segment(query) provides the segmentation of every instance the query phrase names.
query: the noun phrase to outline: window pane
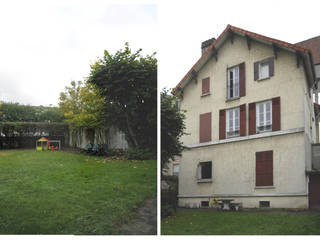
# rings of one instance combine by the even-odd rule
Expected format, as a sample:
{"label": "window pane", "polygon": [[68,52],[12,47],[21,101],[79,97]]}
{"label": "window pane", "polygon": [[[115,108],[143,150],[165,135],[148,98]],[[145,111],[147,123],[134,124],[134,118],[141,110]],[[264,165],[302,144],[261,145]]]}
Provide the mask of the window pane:
{"label": "window pane", "polygon": [[239,96],[239,68],[237,67],[234,69],[235,73],[235,77],[234,75],[235,81],[235,87],[234,96],[237,97]]}
{"label": "window pane", "polygon": [[239,109],[237,109],[239,108],[235,109],[235,130],[239,130]]}
{"label": "window pane", "polygon": [[261,79],[269,77],[269,64],[267,63],[260,63],[259,68],[259,78]]}
{"label": "window pane", "polygon": [[233,131],[233,111],[231,110],[227,111],[229,112],[229,131]]}
{"label": "window pane", "polygon": [[232,98],[234,96],[233,91],[234,88],[233,84],[234,86],[233,75],[233,69],[230,69],[229,72],[229,97]]}
{"label": "window pane", "polygon": [[211,179],[212,177],[212,162],[204,162],[202,163],[201,164],[201,175],[202,179]]}

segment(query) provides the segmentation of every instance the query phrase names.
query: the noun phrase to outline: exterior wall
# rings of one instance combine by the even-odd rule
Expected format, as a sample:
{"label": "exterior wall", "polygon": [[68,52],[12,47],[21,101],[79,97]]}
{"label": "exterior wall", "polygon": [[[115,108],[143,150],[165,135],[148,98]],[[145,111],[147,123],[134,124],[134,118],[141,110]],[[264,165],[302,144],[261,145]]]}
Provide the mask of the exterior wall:
{"label": "exterior wall", "polygon": [[[274,77],[259,81],[254,81],[254,63],[275,55],[271,46],[252,41],[250,50],[248,50],[246,39],[236,36],[232,45],[230,40],[226,41],[222,47],[218,49],[218,60],[211,58],[198,73],[197,82],[191,81],[185,86],[183,97],[180,104],[182,110],[186,110],[186,134],[182,138],[183,143],[191,148],[184,151],[180,164],[179,187],[179,205],[187,207],[199,207],[201,201],[206,201],[210,198],[217,197],[233,198],[237,202],[242,202],[244,207],[259,207],[259,201],[270,201],[270,207],[281,208],[308,208],[307,177],[305,171],[310,169],[312,157],[311,143],[315,142],[315,133],[314,110],[309,89],[302,64],[297,68],[296,55],[288,51],[280,50],[274,62]],[[258,134],[248,137],[249,123],[248,104],[279,97],[281,106],[281,130],[277,136]],[[237,107],[246,103],[246,137],[238,137],[233,139],[219,140],[219,110]],[[255,165],[256,161],[255,152],[273,150],[273,187],[264,187],[256,188],[255,183]],[[246,96],[231,101],[227,101],[227,68],[245,62],[245,72]],[[199,144],[199,130],[200,114],[212,112],[211,127],[212,141],[205,144]],[[212,161],[212,182],[197,182],[197,167],[199,162]],[[201,96],[202,92],[201,80],[210,76],[210,95]]]}
{"label": "exterior wall", "polygon": [[[251,44],[251,50],[248,50],[246,39],[239,37],[235,37],[232,45],[229,39],[225,43],[219,50],[218,61],[213,58],[210,59],[198,73],[198,83],[191,81],[184,89],[184,97],[181,103],[181,109],[186,110],[186,132],[190,134],[183,136],[182,140],[186,145],[199,143],[199,115],[203,113],[212,112],[212,140],[215,141],[219,139],[219,110],[222,109],[235,107],[253,102],[261,101],[270,99],[274,97],[281,97],[281,130],[304,127],[304,94],[308,92],[303,67],[296,68],[296,58],[295,54],[285,51],[279,51],[277,59],[274,60],[274,76],[269,79],[258,81],[254,81],[254,62],[273,56],[273,49],[269,46],[253,41]],[[246,91],[246,95],[237,100],[226,102],[226,69],[245,61]],[[206,77],[210,77],[210,94],[201,98],[201,80]],[[248,120],[246,124],[247,133],[248,135]]]}
{"label": "exterior wall", "polygon": [[179,164],[180,166],[180,163],[181,157],[177,156],[174,159],[174,161],[171,160],[167,165],[167,169],[166,167],[163,171],[164,176],[165,175],[174,175],[173,170],[174,170],[174,166],[175,164]]}
{"label": "exterior wall", "polygon": [[[238,142],[234,142],[205,147],[194,148],[184,152],[183,157],[180,162],[179,188],[180,206],[187,202],[194,201],[190,197],[208,196],[215,197],[232,197],[243,203],[245,207],[258,207],[261,196],[267,195],[274,198],[270,204],[272,206],[284,207],[280,205],[288,200],[282,200],[281,195],[291,195],[300,199],[302,194],[306,199],[307,189],[307,178],[305,174],[304,147],[304,132],[288,134]],[[273,150],[273,176],[274,188],[261,188],[255,186],[255,152],[264,151]],[[202,161],[212,161],[212,182],[198,183],[197,176],[197,164]],[[286,205],[285,207],[300,207],[303,205],[307,207],[304,199],[292,205]],[[256,200],[245,200],[249,202],[243,202],[245,197]]]}

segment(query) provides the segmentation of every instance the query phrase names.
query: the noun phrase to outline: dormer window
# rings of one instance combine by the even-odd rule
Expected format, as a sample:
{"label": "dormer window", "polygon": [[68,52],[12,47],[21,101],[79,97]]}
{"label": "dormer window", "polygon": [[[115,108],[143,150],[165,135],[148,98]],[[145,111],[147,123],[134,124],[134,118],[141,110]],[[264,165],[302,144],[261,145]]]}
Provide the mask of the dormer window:
{"label": "dormer window", "polygon": [[254,80],[261,80],[269,78],[274,75],[274,57],[271,57],[258,62],[255,62],[254,65]]}
{"label": "dormer window", "polygon": [[207,95],[211,94],[210,93],[210,78],[208,77],[209,78],[202,79],[202,96]]}

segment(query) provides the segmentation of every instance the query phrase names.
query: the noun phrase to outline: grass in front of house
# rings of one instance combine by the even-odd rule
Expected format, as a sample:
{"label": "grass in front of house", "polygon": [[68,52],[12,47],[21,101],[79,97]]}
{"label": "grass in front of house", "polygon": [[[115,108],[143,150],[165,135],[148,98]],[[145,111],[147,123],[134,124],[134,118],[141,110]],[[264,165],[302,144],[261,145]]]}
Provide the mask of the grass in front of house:
{"label": "grass in front of house", "polygon": [[242,211],[238,212],[227,212],[208,210],[209,211],[198,210],[182,209],[177,211],[176,215],[163,219],[161,223],[161,234],[164,235],[284,235],[316,235],[320,234],[320,213],[309,214],[305,215],[297,213],[287,212],[274,213],[270,212],[246,212]]}
{"label": "grass in front of house", "polygon": [[33,150],[9,150],[0,152],[0,234],[119,234],[119,226],[133,217],[137,208],[143,204],[146,199],[156,196],[157,177],[155,160],[141,161],[105,161],[105,157],[88,156],[84,155],[64,152],[37,152]]}

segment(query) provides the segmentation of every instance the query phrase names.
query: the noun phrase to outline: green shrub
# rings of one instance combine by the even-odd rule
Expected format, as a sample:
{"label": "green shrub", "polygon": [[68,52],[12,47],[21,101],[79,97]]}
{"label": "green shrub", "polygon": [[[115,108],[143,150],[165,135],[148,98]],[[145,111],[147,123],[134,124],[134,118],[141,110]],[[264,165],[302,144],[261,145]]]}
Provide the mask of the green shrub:
{"label": "green shrub", "polygon": [[162,189],[161,192],[161,217],[164,218],[166,217],[174,214],[177,208],[178,203],[177,198],[177,189],[173,188],[168,188],[170,189]]}
{"label": "green shrub", "polygon": [[126,153],[126,158],[130,160],[145,160],[154,158],[153,153],[148,149],[147,149],[129,148]]}

